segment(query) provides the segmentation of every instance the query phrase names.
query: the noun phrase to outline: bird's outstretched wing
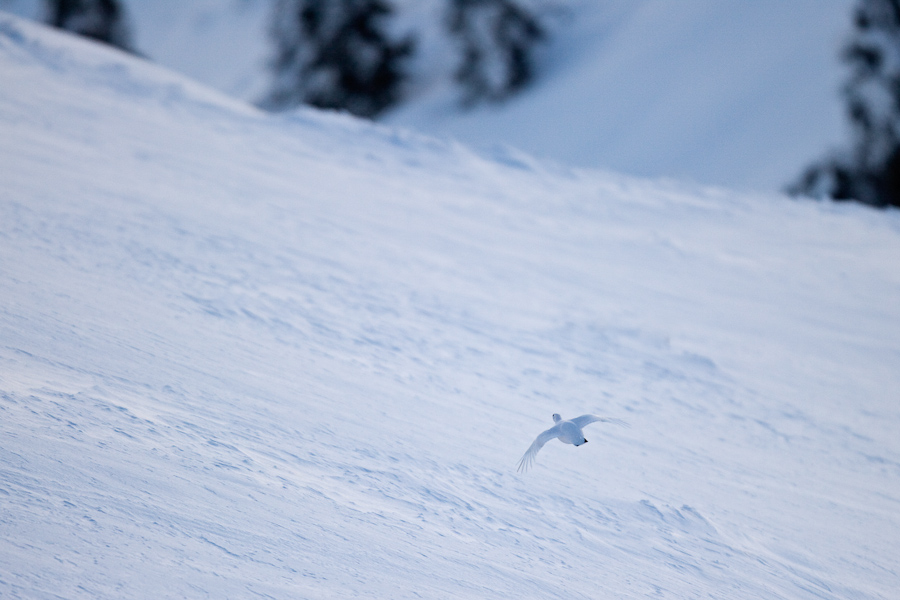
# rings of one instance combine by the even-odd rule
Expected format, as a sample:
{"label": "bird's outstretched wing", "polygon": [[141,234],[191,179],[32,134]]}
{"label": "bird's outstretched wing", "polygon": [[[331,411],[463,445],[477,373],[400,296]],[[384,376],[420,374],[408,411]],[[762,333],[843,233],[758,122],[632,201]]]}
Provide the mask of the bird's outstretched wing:
{"label": "bird's outstretched wing", "polygon": [[600,421],[613,423],[621,425],[628,426],[626,422],[619,419],[599,416],[591,414],[587,414],[571,419],[574,424],[580,428],[582,428],[591,423]]}
{"label": "bird's outstretched wing", "polygon": [[559,435],[559,426],[557,425],[539,434],[535,440],[525,453],[518,463],[517,472],[526,471],[533,463],[538,452],[546,443]]}

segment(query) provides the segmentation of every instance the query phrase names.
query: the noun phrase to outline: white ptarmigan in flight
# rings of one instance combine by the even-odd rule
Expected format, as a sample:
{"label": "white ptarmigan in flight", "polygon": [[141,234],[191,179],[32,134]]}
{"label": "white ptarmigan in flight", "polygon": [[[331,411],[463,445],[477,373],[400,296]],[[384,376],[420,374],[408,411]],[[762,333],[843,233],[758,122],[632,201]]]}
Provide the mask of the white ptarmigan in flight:
{"label": "white ptarmigan in flight", "polygon": [[526,471],[533,463],[538,452],[546,443],[554,438],[558,438],[561,442],[580,446],[587,442],[583,434],[583,427],[594,422],[609,422],[627,425],[626,423],[618,419],[597,416],[592,414],[587,414],[568,420],[562,420],[559,414],[553,414],[554,426],[538,435],[535,440],[518,463],[518,472]]}

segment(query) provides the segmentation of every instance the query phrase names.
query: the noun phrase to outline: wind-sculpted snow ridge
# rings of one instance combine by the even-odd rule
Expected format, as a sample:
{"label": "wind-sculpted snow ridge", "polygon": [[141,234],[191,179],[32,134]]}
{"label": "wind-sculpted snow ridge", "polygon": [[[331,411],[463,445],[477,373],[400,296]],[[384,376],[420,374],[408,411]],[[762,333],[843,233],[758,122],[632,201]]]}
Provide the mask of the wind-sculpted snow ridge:
{"label": "wind-sculpted snow ridge", "polygon": [[226,95],[201,85],[188,78],[159,67],[150,62],[122,56],[120,52],[105,45],[85,43],[83,39],[72,34],[54,31],[57,35],[50,37],[36,33],[41,26],[0,13],[0,46],[7,61],[19,64],[29,63],[42,65],[60,78],[72,78],[100,88],[111,88],[122,94],[137,96],[150,96],[169,101],[184,99],[196,103],[225,107],[234,112],[257,112],[253,108]]}
{"label": "wind-sculpted snow ridge", "polygon": [[[454,144],[309,111],[275,118],[195,92],[165,94],[183,81],[143,62],[12,18],[0,19],[0,598],[336,597],[401,598],[889,598],[900,585],[900,448],[896,397],[900,376],[900,217],[857,207],[795,202],[550,166],[509,150],[484,158]],[[597,430],[586,447],[548,444],[527,476],[514,473],[519,455],[553,413],[610,415],[632,425]]]}

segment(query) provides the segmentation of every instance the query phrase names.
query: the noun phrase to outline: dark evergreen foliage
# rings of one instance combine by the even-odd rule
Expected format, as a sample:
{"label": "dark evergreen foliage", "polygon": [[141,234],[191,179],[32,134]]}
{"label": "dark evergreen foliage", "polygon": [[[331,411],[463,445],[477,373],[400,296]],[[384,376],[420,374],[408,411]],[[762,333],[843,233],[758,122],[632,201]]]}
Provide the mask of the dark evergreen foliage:
{"label": "dark evergreen foliage", "polygon": [[414,42],[411,36],[396,42],[389,39],[383,24],[393,14],[392,6],[383,0],[279,0],[276,6],[271,31],[277,49],[272,65],[274,80],[272,90],[262,106],[275,110],[287,109],[304,103],[323,108],[346,110],[359,116],[374,117],[397,102],[401,98],[402,85],[406,77],[403,64],[413,52]]}
{"label": "dark evergreen foliage", "polygon": [[534,79],[534,67],[533,54],[536,44],[545,38],[545,32],[536,16],[514,0],[450,0],[450,8],[447,22],[450,33],[459,40],[462,51],[462,60],[455,74],[456,81],[463,87],[463,104],[468,106],[483,100],[498,101],[505,99],[519,91]]}
{"label": "dark evergreen foliage", "polygon": [[123,8],[116,0],[48,0],[46,22],[51,25],[128,51],[132,51],[130,36]]}
{"label": "dark evergreen foliage", "polygon": [[812,166],[787,190],[791,193],[833,198],[837,200],[855,200],[875,206],[900,206],[900,0],[860,0],[854,15],[854,35],[842,54],[851,69],[851,75],[843,90],[854,135],[853,145],[850,151]]}

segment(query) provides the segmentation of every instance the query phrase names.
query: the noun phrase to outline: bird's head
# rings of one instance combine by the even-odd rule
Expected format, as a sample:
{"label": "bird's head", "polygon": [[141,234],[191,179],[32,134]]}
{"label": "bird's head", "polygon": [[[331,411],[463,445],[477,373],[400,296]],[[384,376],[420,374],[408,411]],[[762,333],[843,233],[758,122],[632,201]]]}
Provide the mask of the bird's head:
{"label": "bird's head", "polygon": [[561,421],[561,417],[559,414],[555,413],[552,416],[553,419],[555,423],[557,423]]}

